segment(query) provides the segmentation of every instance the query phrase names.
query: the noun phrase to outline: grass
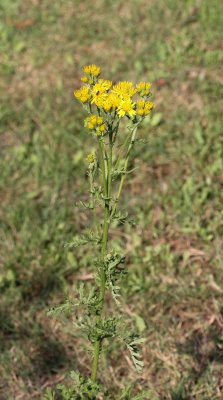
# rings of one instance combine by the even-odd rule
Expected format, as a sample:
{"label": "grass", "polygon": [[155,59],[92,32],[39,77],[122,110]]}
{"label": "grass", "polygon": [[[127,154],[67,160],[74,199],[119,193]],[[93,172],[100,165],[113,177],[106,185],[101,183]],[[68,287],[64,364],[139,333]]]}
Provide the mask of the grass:
{"label": "grass", "polygon": [[0,285],[1,289],[0,312],[1,335],[0,376],[0,400],[40,399],[47,388],[65,380],[70,369],[79,368],[83,373],[89,374],[89,360],[85,353],[85,341],[76,334],[71,321],[56,321],[46,317],[46,310],[53,304],[61,302],[67,294],[75,295],[77,283],[83,279],[87,282],[91,276],[91,249],[83,248],[73,252],[63,247],[88,223],[85,211],[76,211],[75,202],[86,197],[87,183],[84,158],[93,145],[82,125],[83,114],[79,105],[73,100],[72,91],[78,87],[82,64],[98,63],[110,79],[152,80],[156,107],[154,119],[141,128],[141,136],[147,144],[139,142],[135,151],[134,167],[138,167],[126,185],[126,194],[122,201],[138,224],[137,229],[116,226],[112,232],[112,239],[119,245],[124,244],[128,253],[128,276],[123,285],[126,312],[135,320],[138,330],[146,339],[144,350],[145,369],[141,376],[134,372],[126,352],[112,344],[106,356],[102,360],[103,379],[114,395],[129,381],[133,383],[136,391],[150,390],[152,400],[217,400],[223,397],[222,365],[223,361],[222,239],[223,235],[222,192],[223,145],[222,134],[222,103],[223,86],[222,63],[222,37],[223,15],[221,1],[203,2],[167,0],[155,1],[140,0],[125,2],[117,0],[37,2],[2,0],[0,7],[1,60],[0,73],[0,85],[2,96],[1,118],[0,177]]}

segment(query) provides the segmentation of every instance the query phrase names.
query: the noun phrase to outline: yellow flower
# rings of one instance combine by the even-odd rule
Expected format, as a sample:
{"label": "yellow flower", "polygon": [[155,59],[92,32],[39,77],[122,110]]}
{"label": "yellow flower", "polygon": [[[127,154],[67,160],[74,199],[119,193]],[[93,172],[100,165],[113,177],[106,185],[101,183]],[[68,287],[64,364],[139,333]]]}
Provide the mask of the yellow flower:
{"label": "yellow flower", "polygon": [[125,116],[127,113],[132,119],[136,113],[135,108],[134,110],[135,104],[130,98],[126,98],[121,101],[118,108],[118,115],[120,118]]}
{"label": "yellow flower", "polygon": [[136,85],[137,92],[142,96],[147,96],[149,95],[151,86],[152,86],[151,83],[147,82],[140,82],[140,83]]}
{"label": "yellow flower", "polygon": [[88,77],[84,76],[82,78],[81,76],[81,81],[85,83],[88,83],[89,79]]}
{"label": "yellow flower", "polygon": [[86,86],[81,87],[79,90],[74,91],[74,95],[77,99],[83,103],[85,103],[90,100],[90,96],[91,97],[89,88]]}
{"label": "yellow flower", "polygon": [[98,116],[94,114],[85,119],[85,125],[88,129],[93,130],[96,132],[97,136],[101,136],[105,132],[106,128],[103,118]]}
{"label": "yellow flower", "polygon": [[136,114],[140,116],[144,116],[144,109],[142,108],[140,108],[136,110]]}
{"label": "yellow flower", "polygon": [[143,100],[138,100],[137,103],[136,114],[140,116],[144,116],[148,115],[151,111],[153,109],[154,105],[152,102]]}
{"label": "yellow flower", "polygon": [[97,125],[99,125],[103,124],[103,118],[98,116],[96,120]]}
{"label": "yellow flower", "polygon": [[147,101],[145,105],[145,115],[148,115],[154,107],[154,103],[149,101]]}
{"label": "yellow flower", "polygon": [[106,101],[106,95],[107,97],[106,93],[97,93],[99,94],[95,94],[93,95],[91,103],[93,103],[98,107],[102,107],[104,103],[105,99]]}
{"label": "yellow flower", "polygon": [[97,83],[94,86],[92,90],[92,93],[95,94],[100,93],[104,93],[110,89],[112,85],[112,82],[108,80],[100,79],[99,79]]}
{"label": "yellow flower", "polygon": [[91,65],[90,65],[83,67],[83,71],[87,74],[91,75],[95,77],[98,77],[99,76],[101,71],[100,67],[99,67],[94,64],[93,64]]}
{"label": "yellow flower", "polygon": [[96,132],[97,136],[102,136],[105,131],[105,125],[103,122],[103,124],[99,126],[96,128]]}
{"label": "yellow flower", "polygon": [[95,84],[94,83],[94,77],[93,79],[89,77],[85,76],[84,76],[82,77],[81,78],[82,82],[87,83],[91,85]]}
{"label": "yellow flower", "polygon": [[113,93],[109,93],[104,100],[102,106],[105,111],[110,111],[112,109],[117,109],[120,104],[121,100],[117,95]]}
{"label": "yellow flower", "polygon": [[128,95],[130,97],[131,97],[138,91],[134,87],[132,83],[132,82],[127,81],[123,81],[121,82],[120,82],[116,85],[113,86],[112,91],[114,93],[121,97]]}
{"label": "yellow flower", "polygon": [[90,129],[94,129],[95,126],[97,122],[97,115],[93,115],[95,114],[91,115],[91,116],[86,118],[85,121],[85,126]]}
{"label": "yellow flower", "polygon": [[86,158],[86,160],[87,160],[89,164],[94,163],[96,160],[95,153],[92,152],[88,154]]}
{"label": "yellow flower", "polygon": [[97,107],[102,107],[103,103],[106,99],[107,95],[107,91],[111,88],[112,84],[112,82],[108,80],[99,79],[99,81],[93,86],[92,91],[92,99],[91,103],[95,103]]}
{"label": "yellow flower", "polygon": [[141,108],[144,109],[146,102],[144,99],[141,99],[137,101],[137,108]]}

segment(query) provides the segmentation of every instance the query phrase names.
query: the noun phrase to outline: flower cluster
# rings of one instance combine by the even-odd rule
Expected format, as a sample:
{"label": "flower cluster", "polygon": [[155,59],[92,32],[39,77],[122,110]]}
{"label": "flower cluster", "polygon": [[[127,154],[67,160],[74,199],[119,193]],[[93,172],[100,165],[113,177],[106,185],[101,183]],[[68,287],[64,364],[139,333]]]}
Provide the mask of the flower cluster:
{"label": "flower cluster", "polygon": [[136,111],[137,115],[144,116],[148,115],[153,108],[153,103],[149,101],[146,101],[142,99],[137,101],[137,106]]}
{"label": "flower cluster", "polygon": [[93,131],[95,132],[97,136],[101,136],[104,134],[106,127],[105,128],[105,123],[102,117],[98,116],[94,114],[90,115],[92,116],[86,118],[85,121],[85,125],[88,129]]}
{"label": "flower cluster", "polygon": [[[113,85],[113,83],[109,80],[99,78],[101,71],[99,67],[93,64],[83,68],[85,75],[80,79],[86,84],[74,92],[74,96],[82,103],[87,106],[89,111],[92,115],[85,120],[85,125],[99,136],[103,135],[106,131],[106,124],[107,114],[111,114],[113,121],[115,118],[119,119],[126,117],[135,123],[139,121],[150,113],[154,106],[152,102],[147,100],[150,96],[151,83],[147,82],[141,82],[135,85],[131,82],[127,81],[123,81]],[[92,107],[95,106],[98,117],[96,114],[92,114]]]}
{"label": "flower cluster", "polygon": [[85,83],[91,84],[91,85],[95,83],[97,79],[100,74],[101,70],[100,67],[99,67],[94,64],[88,66],[85,66],[83,69],[86,75],[81,78],[81,80]]}
{"label": "flower cluster", "polygon": [[91,97],[90,91],[89,87],[85,86],[84,86],[78,90],[75,91],[74,94],[77,99],[83,103],[85,103],[89,101]]}
{"label": "flower cluster", "polygon": [[140,82],[140,83],[136,85],[137,90],[140,95],[140,96],[145,97],[143,96],[148,96],[150,93],[151,83],[147,82],[149,83],[144,82]]}

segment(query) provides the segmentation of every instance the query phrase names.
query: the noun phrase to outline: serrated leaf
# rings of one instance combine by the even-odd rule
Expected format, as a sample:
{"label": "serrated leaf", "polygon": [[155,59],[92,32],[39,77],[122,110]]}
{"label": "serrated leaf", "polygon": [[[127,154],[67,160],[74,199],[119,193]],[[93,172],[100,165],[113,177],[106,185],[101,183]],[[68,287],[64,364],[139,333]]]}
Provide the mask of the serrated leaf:
{"label": "serrated leaf", "polygon": [[136,345],[143,344],[144,343],[146,339],[144,338],[136,338],[138,339],[134,339],[131,343],[131,345]]}
{"label": "serrated leaf", "polygon": [[64,244],[64,247],[72,248],[73,247],[77,247],[81,245],[84,245],[90,242],[99,244],[101,240],[101,237],[96,233],[92,230],[85,233],[87,234],[84,235],[76,236],[73,241],[74,242],[69,242]]}
{"label": "serrated leaf", "polygon": [[76,205],[81,206],[86,209],[93,209],[94,207],[93,208],[92,203],[88,202],[81,201],[78,203],[76,203]]}
{"label": "serrated leaf", "polygon": [[61,304],[51,307],[47,312],[47,316],[51,316],[58,317],[62,315],[68,316],[72,313],[74,306],[75,305],[68,300],[67,299],[66,303]]}
{"label": "serrated leaf", "polygon": [[65,243],[64,246],[69,248],[73,248],[71,247],[75,248],[81,245],[87,244],[88,243],[88,239],[87,239],[83,237],[76,237],[73,242]]}

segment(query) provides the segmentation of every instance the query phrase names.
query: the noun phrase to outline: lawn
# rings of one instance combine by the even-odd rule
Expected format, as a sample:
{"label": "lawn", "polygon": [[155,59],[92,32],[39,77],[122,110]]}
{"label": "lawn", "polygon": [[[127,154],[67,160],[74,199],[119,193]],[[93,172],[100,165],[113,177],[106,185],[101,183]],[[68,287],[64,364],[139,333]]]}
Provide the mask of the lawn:
{"label": "lawn", "polygon": [[[134,322],[139,334],[146,339],[143,348],[144,369],[141,375],[135,372],[126,350],[113,342],[102,356],[100,377],[114,397],[128,382],[134,385],[134,394],[146,389],[151,393],[148,400],[223,400],[223,174],[223,136],[222,132],[223,60],[223,7],[221,1],[133,0],[126,2],[119,0],[63,0],[0,0],[0,88],[1,92],[0,125],[0,291],[0,400],[19,400],[42,399],[47,388],[55,388],[58,383],[69,382],[69,371],[79,369],[85,376],[90,373],[89,355],[86,340],[78,335],[71,320],[50,318],[46,314],[49,307],[63,302],[66,297],[75,296],[81,280],[90,285],[92,274],[92,248],[82,247],[73,250],[64,246],[86,227],[91,219],[87,212],[76,207],[78,200],[87,200],[88,186],[85,157],[94,144],[83,124],[84,112],[73,96],[73,90],[79,88],[82,65],[94,63],[100,65],[106,78],[114,80],[152,81],[155,107],[152,119],[144,123],[134,153],[133,172],[126,184],[121,206],[124,212],[127,208],[137,227],[115,226],[111,232],[112,241],[126,250],[128,275],[123,282],[124,310]],[[107,308],[112,305],[108,297]]]}

